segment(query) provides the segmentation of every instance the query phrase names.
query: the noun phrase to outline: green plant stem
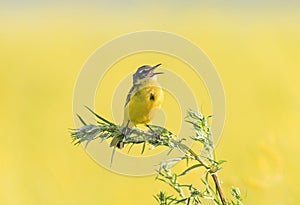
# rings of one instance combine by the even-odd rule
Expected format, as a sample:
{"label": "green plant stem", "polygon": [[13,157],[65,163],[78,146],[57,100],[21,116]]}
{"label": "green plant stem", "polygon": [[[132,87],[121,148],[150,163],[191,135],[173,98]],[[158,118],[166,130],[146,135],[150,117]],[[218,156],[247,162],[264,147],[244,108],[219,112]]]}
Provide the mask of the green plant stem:
{"label": "green plant stem", "polygon": [[195,159],[196,160],[201,164],[208,170],[210,170],[210,174],[213,179],[214,182],[220,198],[222,202],[222,205],[226,205],[226,201],[222,190],[218,176],[216,172],[217,171],[211,170],[211,167],[204,162],[192,149],[183,144],[179,143],[176,141],[173,142],[176,143],[181,147],[182,147],[190,153]]}
{"label": "green plant stem", "polygon": [[180,144],[180,146],[185,148],[195,159],[196,160],[201,164],[208,170],[210,170],[209,164],[208,166],[194,151],[190,148],[183,144]]}
{"label": "green plant stem", "polygon": [[[217,174],[214,170],[214,172],[211,172],[210,174],[213,179],[217,189],[219,195],[223,205],[226,205],[226,201],[221,187],[220,182],[218,178]],[[207,165],[203,161],[193,150],[184,145],[187,149],[188,152],[199,162],[208,170],[211,170],[211,168]]]}

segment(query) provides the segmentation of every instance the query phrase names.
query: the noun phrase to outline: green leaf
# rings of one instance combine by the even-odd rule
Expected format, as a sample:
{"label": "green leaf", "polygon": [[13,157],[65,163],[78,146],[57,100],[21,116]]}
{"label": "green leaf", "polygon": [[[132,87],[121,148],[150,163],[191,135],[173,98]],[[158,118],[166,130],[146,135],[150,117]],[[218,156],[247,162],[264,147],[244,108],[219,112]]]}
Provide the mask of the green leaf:
{"label": "green leaf", "polygon": [[177,201],[176,204],[178,204],[182,202],[185,202],[187,199],[189,202],[190,198],[184,198],[182,199]]}
{"label": "green leaf", "polygon": [[98,118],[104,122],[110,125],[114,125],[114,124],[102,117],[96,113],[91,109],[89,107],[85,106],[88,110]]}
{"label": "green leaf", "polygon": [[223,164],[224,163],[228,161],[225,160],[220,160],[216,163],[219,165]]}
{"label": "green leaf", "polygon": [[146,140],[143,144],[142,150],[141,153],[142,155],[144,153],[146,145]]}
{"label": "green leaf", "polygon": [[231,193],[234,197],[235,199],[240,200],[241,200],[241,194],[239,188],[235,187],[232,187],[231,192]]}
{"label": "green leaf", "polygon": [[76,114],[79,119],[80,120],[82,124],[86,126],[87,125],[84,120],[79,116],[81,115]]}
{"label": "green leaf", "polygon": [[192,170],[199,167],[204,166],[201,164],[196,164],[186,169],[185,171],[178,175],[178,176],[182,176],[186,174]]}
{"label": "green leaf", "polygon": [[113,160],[115,153],[117,145],[116,147],[116,144],[113,148],[112,155],[111,156],[110,167],[112,167]]}
{"label": "green leaf", "polygon": [[129,148],[128,152],[126,153],[129,153],[131,149],[134,145],[134,144],[133,142]]}

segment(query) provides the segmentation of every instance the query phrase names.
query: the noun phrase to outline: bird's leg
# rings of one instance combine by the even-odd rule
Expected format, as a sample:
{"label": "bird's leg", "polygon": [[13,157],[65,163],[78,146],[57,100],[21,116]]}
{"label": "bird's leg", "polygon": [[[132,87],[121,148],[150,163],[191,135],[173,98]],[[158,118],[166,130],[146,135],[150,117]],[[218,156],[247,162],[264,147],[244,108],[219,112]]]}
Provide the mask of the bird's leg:
{"label": "bird's leg", "polygon": [[122,130],[122,134],[123,134],[126,141],[128,134],[130,134],[130,130],[129,126],[130,120],[128,120],[126,125]]}
{"label": "bird's leg", "polygon": [[125,140],[129,137],[127,137],[130,133],[130,128],[128,127],[129,125],[129,120],[128,120],[127,124],[124,128],[123,126],[121,133],[123,133],[117,137],[114,138],[111,143],[110,146],[119,147],[117,148],[122,149],[124,146],[124,141],[127,141]]}
{"label": "bird's leg", "polygon": [[160,135],[152,129],[150,125],[146,124],[146,128],[147,126],[153,135],[155,139],[159,140],[160,139]]}

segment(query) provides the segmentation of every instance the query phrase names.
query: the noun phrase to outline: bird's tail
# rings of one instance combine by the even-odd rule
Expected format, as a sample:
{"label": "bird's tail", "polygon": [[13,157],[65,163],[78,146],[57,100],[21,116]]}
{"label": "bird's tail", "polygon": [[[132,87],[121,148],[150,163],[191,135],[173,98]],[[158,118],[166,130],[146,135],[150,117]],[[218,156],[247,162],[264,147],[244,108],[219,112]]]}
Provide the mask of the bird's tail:
{"label": "bird's tail", "polygon": [[120,149],[124,148],[124,144],[123,140],[126,136],[127,132],[128,134],[128,129],[129,129],[134,126],[129,119],[126,123],[123,120],[122,127],[123,127],[122,134],[119,135],[114,137],[111,142],[110,145],[110,147],[116,147]]}
{"label": "bird's tail", "polygon": [[120,149],[123,149],[124,147],[123,137],[125,136],[122,135],[118,135],[120,136],[115,136],[112,140],[110,144],[110,147],[116,147]]}

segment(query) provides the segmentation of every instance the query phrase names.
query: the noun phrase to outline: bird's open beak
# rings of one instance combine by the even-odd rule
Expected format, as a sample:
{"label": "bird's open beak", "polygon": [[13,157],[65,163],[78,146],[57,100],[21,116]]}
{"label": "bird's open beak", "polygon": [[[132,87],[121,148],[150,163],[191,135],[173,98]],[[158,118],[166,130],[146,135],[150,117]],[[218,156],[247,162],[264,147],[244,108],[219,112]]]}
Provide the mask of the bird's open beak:
{"label": "bird's open beak", "polygon": [[152,74],[154,75],[152,76],[160,74],[164,74],[164,72],[157,72]]}
{"label": "bird's open beak", "polygon": [[154,76],[160,74],[165,74],[162,72],[153,72],[156,68],[160,66],[162,64],[158,64],[154,66],[153,66],[151,70],[152,74],[152,76]]}

